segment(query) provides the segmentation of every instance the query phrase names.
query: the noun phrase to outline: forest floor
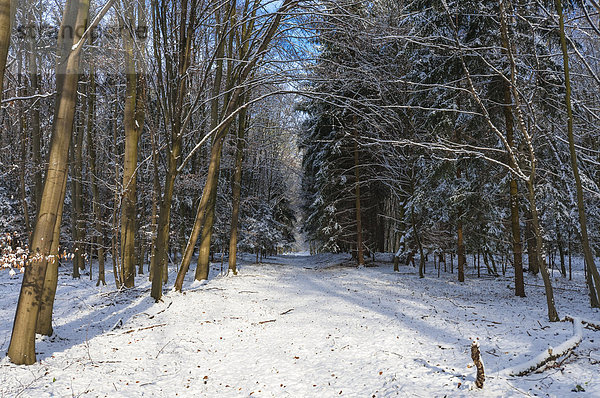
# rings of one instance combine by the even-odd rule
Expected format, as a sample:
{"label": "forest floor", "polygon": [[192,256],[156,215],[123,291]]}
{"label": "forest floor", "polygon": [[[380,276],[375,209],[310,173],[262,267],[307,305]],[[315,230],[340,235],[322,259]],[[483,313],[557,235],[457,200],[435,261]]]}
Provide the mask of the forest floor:
{"label": "forest floor", "polygon": [[[213,264],[211,280],[206,284],[192,283],[193,271],[188,276],[184,295],[169,291],[158,305],[149,297],[149,284],[144,276],[137,279],[135,289],[116,291],[109,274],[106,287],[96,287],[93,281],[71,279],[65,266],[61,270],[55,309],[55,335],[37,340],[38,362],[31,366],[13,366],[5,356],[0,361],[0,397],[88,396],[93,397],[181,396],[194,397],[370,397],[415,397],[600,396],[600,332],[583,328],[583,341],[567,358],[560,358],[543,371],[522,377],[511,377],[498,371],[527,361],[549,347],[562,343],[574,334],[571,322],[548,323],[541,279],[527,276],[527,298],[514,297],[510,277],[475,276],[470,268],[465,284],[455,282],[456,274],[434,273],[430,265],[425,279],[419,279],[414,267],[404,266],[395,274],[389,261],[379,261],[366,268],[352,267],[348,255],[273,256],[254,266],[248,256],[236,277],[220,276],[220,264]],[[590,309],[582,275],[576,272],[572,282],[555,273],[553,280],[559,316],[569,315],[600,322],[600,311]],[[0,274],[0,356],[6,354],[22,276]],[[474,387],[475,371],[470,358],[471,339],[479,339],[487,376],[483,390]]]}

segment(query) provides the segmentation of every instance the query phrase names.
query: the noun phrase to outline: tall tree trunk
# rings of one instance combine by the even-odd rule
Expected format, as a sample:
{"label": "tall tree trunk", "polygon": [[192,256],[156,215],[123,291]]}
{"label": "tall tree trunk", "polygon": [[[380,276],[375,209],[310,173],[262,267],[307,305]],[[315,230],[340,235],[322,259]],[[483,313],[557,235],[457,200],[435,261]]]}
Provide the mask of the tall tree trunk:
{"label": "tall tree trunk", "polygon": [[411,208],[411,220],[413,228],[413,231],[415,235],[415,240],[417,244],[419,251],[420,256],[419,271],[419,277],[424,279],[425,263],[425,256],[423,248],[416,224],[416,220],[414,212],[414,208]]}
{"label": "tall tree trunk", "polygon": [[[515,295],[521,297],[525,297],[523,268],[521,238],[519,216],[519,207],[518,184],[515,176],[511,174],[510,187],[510,199],[511,221],[513,256],[513,261],[515,273]],[[512,111],[512,96],[510,90],[509,82],[503,82],[504,103],[503,110],[505,120],[507,144],[512,148],[515,148],[514,135],[514,121]],[[508,39],[504,33],[505,30],[501,29],[503,52],[507,54],[509,47]],[[512,163],[512,157],[508,157],[512,167],[517,166]]]}
{"label": "tall tree trunk", "polygon": [[358,128],[356,124],[356,118],[354,118],[354,162],[355,184],[355,201],[356,223],[357,232],[356,230],[357,260],[359,267],[364,266],[363,238],[362,231],[361,203],[360,180],[359,161],[358,138]]}
{"label": "tall tree trunk", "polygon": [[[212,235],[215,215],[215,209],[222,151],[222,140],[213,140],[213,146],[218,146],[217,151],[211,148],[211,155],[209,171],[217,174],[214,176],[207,177],[207,185],[209,177],[213,186],[209,187],[210,193],[206,207],[205,212],[201,235],[197,266],[195,274],[195,280],[207,280],[209,275],[210,252]],[[219,99],[221,95],[224,65],[225,45],[226,40],[224,40],[225,32],[229,24],[226,19],[222,29],[217,29],[215,35],[215,42],[219,43],[216,54],[216,65],[215,78],[213,84],[211,107],[211,130],[217,127],[219,120]],[[215,18],[218,25],[221,21],[220,11],[216,10]],[[227,71],[229,76],[233,72],[229,67]],[[227,84],[229,86],[231,82],[228,75]],[[227,97],[223,101],[225,107],[227,103]],[[230,33],[230,38],[233,38],[233,33]],[[215,162],[216,167],[210,167]],[[228,59],[232,58],[230,53]],[[216,157],[212,155],[216,153]]]}
{"label": "tall tree trunk", "polygon": [[529,211],[526,218],[526,230],[525,228],[527,245],[528,257],[528,266],[530,274],[537,275],[539,272],[539,265],[536,246],[537,246],[534,230],[532,223],[532,217]]}
{"label": "tall tree trunk", "polygon": [[[21,102],[18,109],[19,119],[19,131],[21,139],[20,149],[21,155],[20,163],[19,180],[20,199],[22,204],[25,228],[28,243],[31,238],[31,226],[29,214],[29,207],[27,202],[26,185],[26,161],[28,157],[27,142],[28,142],[27,131],[23,106]],[[17,95],[25,96],[22,80],[23,72],[23,60],[24,56],[21,51],[17,54],[18,60],[18,86]]]}
{"label": "tall tree trunk", "polygon": [[558,220],[556,224],[557,232],[557,243],[560,259],[561,272],[562,276],[566,278],[567,274],[566,272],[565,257],[564,243],[561,232],[560,231],[560,227],[558,224]]}
{"label": "tall tree trunk", "polygon": [[[42,173],[41,141],[40,118],[40,108],[39,101],[35,101],[30,110],[31,114],[30,118],[32,147],[33,173],[34,187],[33,193],[36,206],[36,212],[39,210],[43,188]],[[40,89],[40,78],[38,70],[38,60],[36,44],[34,37],[30,34],[28,38],[29,49],[28,53],[29,63],[29,78],[31,83],[29,96],[32,96],[39,93]],[[33,24],[33,18],[31,15],[28,23]]]}
{"label": "tall tree trunk", "polygon": [[[209,174],[211,171],[215,174],[210,176],[211,184],[209,188],[210,192],[209,200],[206,208],[200,241],[199,255],[195,275],[195,281],[207,280],[209,276],[211,239],[212,235],[215,217],[215,210],[218,188],[218,184],[220,169],[220,163],[222,155],[222,147],[224,139],[212,144],[219,146],[215,151],[210,152],[216,152],[216,158],[211,156],[211,164],[209,167]],[[214,163],[214,167],[210,167]]]}
{"label": "tall tree trunk", "polygon": [[[517,89],[516,82],[516,74],[517,76],[516,64],[508,35],[507,16],[504,4],[504,0],[500,1],[500,18],[502,34],[505,38],[507,43],[505,49],[510,65],[510,88],[514,102],[514,109],[516,113],[519,128],[528,150],[530,172],[526,179],[533,230],[536,238],[536,247],[538,263],[544,283],[547,302],[548,319],[552,322],[559,320],[554,302],[553,291],[549,274],[544,260],[543,249],[542,231],[539,221],[535,191],[536,167],[537,161],[533,145],[532,137],[527,128],[521,112],[521,104],[520,95]],[[507,151],[511,152],[512,148],[508,147]]]}
{"label": "tall tree trunk", "polygon": [[528,181],[528,190],[530,205],[530,209],[532,217],[532,225],[534,229],[537,247],[536,247],[537,261],[539,265],[540,272],[544,281],[545,290],[547,302],[548,315],[549,321],[554,322],[559,321],[559,319],[554,302],[553,291],[548,270],[546,266],[543,248],[542,232],[540,227],[534,189],[534,172],[532,172],[532,177],[530,181]]}
{"label": "tall tree trunk", "polygon": [[[56,117],[49,156],[49,161],[42,199],[31,243],[32,258],[25,270],[14,322],[8,353],[11,361],[16,364],[31,364],[36,361],[35,348],[35,335],[37,319],[42,295],[43,287],[57,219],[59,215],[61,203],[64,199],[64,188],[68,170],[68,154],[72,131],[77,95],[77,84],[79,76],[79,50],[70,51],[61,58],[60,62],[65,62],[64,67],[59,66],[57,70],[65,75],[57,92],[59,93]],[[66,7],[62,26],[85,26],[88,18],[89,0],[79,0],[76,7]],[[80,32],[75,31],[75,39]]]}
{"label": "tall tree trunk", "polygon": [[[462,219],[463,209],[460,205],[458,209],[457,234],[457,250],[458,272],[458,282],[465,282],[465,276],[464,271],[466,260],[465,249],[463,235],[463,223]],[[459,166],[457,164],[457,178],[461,179],[462,172]]]}
{"label": "tall tree trunk", "polygon": [[73,278],[80,278],[80,269],[83,269],[83,231],[82,227],[83,215],[82,180],[82,161],[83,127],[81,114],[77,119],[76,127],[71,150],[71,156],[72,160],[71,167],[72,171],[71,186],[71,191],[73,207],[71,212],[73,247],[73,252],[74,256],[72,260],[73,269],[72,274]]}
{"label": "tall tree trunk", "polygon": [[92,64],[90,72],[88,90],[88,109],[87,144],[89,161],[92,197],[92,207],[94,215],[95,239],[94,240],[95,250],[97,254],[98,262],[98,276],[96,286],[102,285],[106,285],[105,276],[105,263],[104,236],[102,222],[102,212],[100,206],[100,196],[98,184],[100,177],[97,165],[96,145],[94,141],[96,117],[95,118],[96,96],[96,89],[95,70]]}
{"label": "tall tree trunk", "polygon": [[[237,257],[238,226],[239,218],[239,212],[241,196],[241,185],[242,175],[243,155],[245,142],[246,119],[247,115],[246,108],[239,113],[235,167],[235,171],[232,183],[232,216],[230,230],[229,255],[228,262],[230,274],[237,275],[237,269],[236,265]],[[243,96],[241,101],[244,101]]]}
{"label": "tall tree trunk", "polygon": [[149,279],[152,280],[152,273],[150,271],[154,269],[155,257],[155,251],[154,249],[156,240],[158,221],[158,204],[160,192],[160,188],[158,164],[158,160],[155,135],[154,130],[150,129],[152,152],[153,176],[152,205],[151,226],[152,236],[150,245]]}
{"label": "tall tree trunk", "polygon": [[165,269],[168,262],[168,251],[170,223],[171,206],[174,189],[174,185],[177,172],[177,164],[181,151],[181,141],[178,139],[169,154],[168,163],[168,170],[166,176],[165,184],[161,201],[157,229],[157,237],[155,243],[155,251],[153,260],[154,262],[151,269],[152,277],[152,284],[151,295],[157,302],[162,296],[162,289],[163,279],[166,273]]}
{"label": "tall tree trunk", "polygon": [[[117,289],[120,289],[122,285],[122,273],[118,263],[119,261],[117,238],[118,238],[118,218],[120,205],[119,182],[119,166],[118,162],[114,162],[114,188],[112,218],[111,241],[111,257],[113,268],[113,273],[115,284]],[[113,116],[113,155],[116,160],[118,155],[117,153],[118,143],[117,145],[118,129],[117,119],[118,115],[118,98],[119,90],[115,89],[115,94]]]}
{"label": "tall tree trunk", "polygon": [[582,184],[579,172],[578,163],[574,140],[573,125],[573,114],[572,109],[569,59],[565,32],[563,10],[561,0],[555,0],[556,9],[559,16],[559,31],[563,60],[565,83],[565,104],[567,112],[567,127],[571,164],[576,186],[577,200],[577,207],[579,218],[582,248],[584,253],[585,262],[588,273],[588,283],[590,302],[592,308],[600,308],[600,274],[595,264],[588,237],[587,224]]}
{"label": "tall tree trunk", "polygon": [[[62,221],[62,216],[64,205],[64,199],[60,205],[53,235],[53,239],[43,287],[42,297],[36,325],[36,333],[43,335],[49,336],[53,335],[52,320],[54,299],[56,294],[58,278],[58,268],[60,261],[59,245],[60,241],[60,233]],[[66,178],[63,189],[63,197],[66,191]]]}
{"label": "tall tree trunk", "polygon": [[[187,0],[180,17],[178,42],[179,50],[179,57],[176,71],[178,82],[177,89],[174,94],[171,124],[171,146],[168,154],[167,169],[160,207],[152,268],[151,273],[152,282],[151,295],[158,302],[162,296],[162,283],[167,280],[168,254],[171,207],[174,190],[174,185],[178,172],[182,148],[183,131],[186,127],[182,120],[185,96],[188,82],[187,75],[192,56],[192,49],[193,31],[196,19],[196,1],[192,1],[190,8],[191,12],[188,20]],[[153,23],[157,32],[157,25],[165,29],[166,21],[164,15],[158,5],[153,2]],[[155,53],[158,57],[159,46],[158,36],[155,35]],[[163,73],[158,71],[161,78]],[[163,3],[162,7],[167,7]]]}
{"label": "tall tree trunk", "polygon": [[125,287],[133,287],[135,283],[136,263],[135,249],[136,245],[136,210],[137,164],[139,140],[143,127],[145,115],[145,81],[143,75],[136,72],[137,52],[134,46],[134,38],[135,24],[132,5],[125,4],[125,16],[126,20],[124,24],[127,28],[122,30],[122,34],[125,51],[126,83],[126,92],[124,118],[125,141],[123,174],[122,178],[123,196],[121,207],[121,264],[123,275],[123,283]]}
{"label": "tall tree trunk", "polygon": [[218,137],[218,139],[213,143],[207,176],[201,199],[198,206],[194,223],[182,260],[175,284],[175,290],[181,291],[184,277],[189,267],[194,247],[201,230],[209,203],[209,201],[212,196],[212,190],[216,188],[217,184],[214,180],[218,177],[218,171],[220,154],[224,137]]}
{"label": "tall tree trunk", "polygon": [[0,0],[0,99],[2,98],[3,86],[3,82],[5,71],[12,27],[12,8],[11,10],[12,0]]}
{"label": "tall tree trunk", "polygon": [[[39,210],[43,188],[42,173],[41,141],[40,118],[40,112],[39,101],[36,101],[33,105],[31,111],[31,124],[32,156],[33,164],[34,196],[36,207],[36,211]],[[31,90],[30,95],[36,95],[39,91],[39,78],[37,70],[37,57],[35,53],[30,53],[29,55],[30,59],[29,68],[33,68],[30,75],[31,83]]]}

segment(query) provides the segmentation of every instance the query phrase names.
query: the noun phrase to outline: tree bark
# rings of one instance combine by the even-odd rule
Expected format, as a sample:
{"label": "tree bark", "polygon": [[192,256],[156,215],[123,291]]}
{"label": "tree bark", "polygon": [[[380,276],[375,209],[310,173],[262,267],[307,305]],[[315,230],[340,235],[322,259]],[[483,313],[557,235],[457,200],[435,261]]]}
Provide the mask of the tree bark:
{"label": "tree bark", "polygon": [[[193,29],[196,19],[196,2],[192,0],[191,9],[191,14],[188,21],[187,8],[187,1],[184,1],[183,11],[179,25],[179,35],[178,39],[179,57],[176,72],[178,80],[177,90],[173,102],[173,115],[171,121],[171,146],[168,155],[166,176],[160,208],[157,230],[151,274],[152,281],[151,296],[158,302],[162,296],[162,284],[167,280],[168,254],[171,208],[175,182],[178,172],[182,148],[182,136],[186,124],[182,122],[185,94],[188,82],[187,73],[191,61],[192,51]],[[160,13],[157,4],[153,3],[154,26],[165,29],[166,22],[164,13]],[[157,35],[155,38],[155,53],[158,59],[159,44]]]}
{"label": "tree bark", "polygon": [[158,204],[160,192],[160,188],[158,164],[158,160],[155,135],[153,129],[150,130],[151,137],[152,153],[153,175],[152,205],[151,226],[152,236],[150,245],[149,280],[152,280],[152,270],[154,269],[155,257],[155,251],[154,249],[156,241],[158,221]]}
{"label": "tree bark", "polygon": [[[64,199],[60,205],[53,235],[53,239],[50,253],[50,257],[45,276],[41,302],[36,325],[36,333],[43,335],[50,336],[53,334],[52,321],[54,299],[56,294],[58,278],[58,268],[60,261],[60,233],[62,221],[62,216],[64,205]],[[63,190],[63,197],[66,191],[66,178]]]}
{"label": "tree bark", "polygon": [[[525,297],[521,237],[520,228],[518,187],[515,173],[511,173],[510,188],[511,229],[512,233],[513,259],[515,274],[515,295],[521,297]],[[503,107],[506,129],[506,137],[507,145],[511,148],[515,148],[514,129],[514,121],[512,109],[512,97],[510,85],[508,81],[503,81],[503,87],[504,103]],[[501,18],[500,29],[503,52],[507,56],[511,50],[508,35],[508,29],[505,18]],[[516,165],[513,159],[513,157],[509,156],[509,162],[510,166],[516,169]],[[505,16],[503,0],[501,0],[502,15]]]}
{"label": "tree bark", "polygon": [[356,223],[356,236],[357,258],[358,266],[360,267],[364,266],[363,240],[362,229],[361,204],[360,179],[359,162],[358,137],[358,129],[356,120],[356,116],[354,119],[354,163],[355,185],[355,201]]}
{"label": "tree bark", "polygon": [[[207,280],[209,275],[210,253],[212,235],[214,223],[217,191],[223,140],[218,140],[214,139],[212,145],[218,148],[211,148],[211,157],[209,166],[209,177],[207,177],[207,185],[209,180],[212,186],[208,187],[210,192],[203,221],[197,265],[195,276],[195,280]],[[226,30],[235,17],[232,13],[232,17],[225,22],[221,29],[217,29],[215,35],[215,42],[219,43],[216,53],[216,69],[213,85],[211,107],[211,122],[210,127],[212,131],[218,125],[219,119],[219,99],[221,94],[224,66],[225,44]],[[227,73],[227,86],[230,87],[232,70],[228,66]],[[215,11],[215,17],[217,24],[221,24],[220,10]],[[233,38],[233,32],[228,33],[231,41]],[[222,102],[226,105],[228,95]],[[228,53],[228,59],[232,59],[232,54]],[[217,173],[213,177],[210,173]],[[214,161],[216,167],[212,167]]]}
{"label": "tree bark", "polygon": [[106,285],[105,276],[105,263],[104,236],[102,224],[102,212],[100,206],[100,196],[98,182],[100,178],[96,158],[96,146],[94,141],[95,133],[95,111],[96,91],[95,70],[92,65],[90,75],[88,97],[88,123],[87,130],[88,134],[87,138],[91,185],[92,197],[92,205],[94,216],[95,236],[94,243],[98,261],[98,276],[96,286],[102,285]]}
{"label": "tree bark", "polygon": [[[553,322],[559,320],[554,301],[553,290],[543,254],[543,248],[542,231],[539,221],[535,191],[536,167],[537,161],[534,149],[532,136],[528,131],[527,127],[521,112],[521,102],[519,93],[516,84],[516,75],[517,73],[516,64],[511,47],[507,27],[507,17],[504,5],[504,1],[500,1],[500,18],[502,33],[505,37],[508,44],[505,49],[510,65],[510,73],[509,77],[511,93],[514,101],[514,108],[517,118],[518,125],[528,151],[530,172],[526,179],[531,217],[531,221],[536,241],[536,249],[537,259],[544,283],[547,302],[547,308],[549,321]],[[506,148],[510,155],[513,149],[509,146]],[[512,162],[515,164],[516,160]]]}
{"label": "tree bark", "polygon": [[[19,131],[21,139],[20,147],[21,157],[20,161],[19,182],[20,197],[23,209],[24,223],[27,239],[28,242],[31,237],[31,227],[29,211],[29,207],[27,202],[26,185],[26,161],[28,157],[27,145],[28,139],[23,104],[20,102],[18,111],[19,117]],[[18,61],[18,85],[20,88],[17,92],[17,94],[22,96],[25,94],[22,81],[23,71],[23,56],[22,52],[17,53]]]}
{"label": "tree bark", "polygon": [[239,113],[238,129],[236,151],[235,172],[232,183],[232,216],[230,230],[229,255],[228,262],[229,272],[237,276],[237,268],[236,264],[237,258],[238,227],[239,219],[239,212],[241,196],[242,164],[243,166],[243,155],[245,143],[245,134],[247,113],[245,109]]}
{"label": "tree bark", "polygon": [[82,117],[78,117],[77,120],[75,132],[71,149],[71,155],[72,161],[71,166],[72,170],[71,187],[71,194],[73,206],[71,214],[71,224],[73,243],[72,278],[80,278],[80,269],[83,269],[83,248],[82,244],[83,240],[83,209],[82,186],[82,166],[83,136]]}
{"label": "tree bark", "polygon": [[12,0],[0,0],[0,100],[2,97],[3,87],[3,83],[6,65],[12,26]]}
{"label": "tree bark", "polygon": [[536,246],[537,245],[531,219],[532,219],[531,213],[528,213],[526,220],[526,236],[528,256],[528,266],[530,274],[537,275],[539,272],[539,265]]}
{"label": "tree bark", "polygon": [[124,115],[125,147],[124,152],[124,163],[122,181],[123,196],[121,206],[121,264],[123,275],[123,285],[129,289],[135,285],[136,261],[135,253],[137,225],[136,208],[137,168],[139,139],[142,131],[145,117],[145,80],[142,74],[136,72],[138,53],[134,47],[134,38],[135,24],[132,5],[126,4],[124,27],[122,32],[125,54],[126,82],[126,93]]}
{"label": "tree bark", "polygon": [[565,84],[565,104],[567,112],[567,127],[571,164],[575,182],[577,198],[577,207],[580,225],[582,246],[586,267],[590,276],[588,278],[588,283],[590,302],[592,308],[600,308],[600,274],[595,264],[588,237],[586,213],[583,195],[583,191],[574,140],[573,125],[573,116],[571,98],[571,90],[569,60],[564,23],[563,9],[561,0],[555,0],[555,5],[559,18],[559,32],[563,61]]}
{"label": "tree bark", "polygon": [[[458,212],[457,231],[457,250],[458,272],[458,282],[464,282],[465,280],[464,270],[466,261],[465,249],[463,235],[463,228],[462,215],[463,211],[462,206],[459,206]],[[457,168],[457,178],[461,178],[462,171],[458,165]]]}
{"label": "tree bark", "polygon": [[221,147],[224,137],[220,137],[213,145],[211,149],[211,156],[207,176],[207,180],[205,184],[200,202],[198,206],[194,223],[182,260],[175,284],[175,291],[181,291],[183,283],[183,279],[189,267],[194,247],[201,230],[212,193],[212,189],[216,187],[215,179],[219,177],[216,170],[219,166],[217,160],[220,156]]}
{"label": "tree bark", "polygon": [[[39,101],[36,101],[31,108],[31,123],[32,157],[33,163],[34,197],[37,211],[39,210],[43,188],[42,173],[41,141],[40,118],[40,110]],[[33,38],[29,38],[29,50],[28,54],[29,58],[30,80],[31,84],[30,91],[30,96],[39,93],[40,87],[38,67],[38,61],[36,51],[35,43]],[[33,23],[31,19],[29,23]]]}
{"label": "tree bark", "polygon": [[[510,200],[511,222],[512,241],[513,253],[513,261],[515,273],[515,295],[521,297],[525,297],[522,255],[521,235],[520,230],[518,185],[516,178],[513,174],[510,181]],[[511,147],[515,148],[514,137],[514,121],[511,108],[512,98],[508,83],[504,81],[504,103],[503,110],[505,119],[507,143]],[[508,43],[503,34],[503,48],[508,49]],[[512,158],[508,160],[512,163]]]}
{"label": "tree bark", "polygon": [[[64,69],[59,64],[58,71],[63,72],[62,87],[57,90],[59,96],[47,170],[42,199],[31,243],[31,257],[24,275],[13,327],[8,353],[11,361],[16,364],[31,364],[36,361],[35,348],[35,331],[45,277],[53,240],[56,222],[59,215],[61,204],[64,200],[64,188],[68,170],[68,154],[72,131],[77,95],[77,84],[79,76],[79,51],[70,51],[61,58],[60,62],[65,62]],[[76,7],[66,7],[63,26],[85,26],[88,17],[89,7],[89,0],[79,0]],[[75,31],[75,39],[79,32]]]}

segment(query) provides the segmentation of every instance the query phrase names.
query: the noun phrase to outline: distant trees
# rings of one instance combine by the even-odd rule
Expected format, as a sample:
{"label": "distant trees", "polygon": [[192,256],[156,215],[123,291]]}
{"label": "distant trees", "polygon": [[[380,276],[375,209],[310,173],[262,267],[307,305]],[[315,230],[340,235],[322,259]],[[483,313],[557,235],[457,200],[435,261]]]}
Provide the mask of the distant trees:
{"label": "distant trees", "polygon": [[[342,189],[350,163],[343,164],[344,146],[349,134],[343,132],[357,129],[362,146],[361,171],[374,158],[381,167],[370,180],[380,182],[390,194],[378,194],[370,205],[381,208],[376,215],[389,222],[401,238],[409,259],[415,251],[442,251],[458,255],[459,281],[467,252],[480,253],[492,271],[493,254],[511,247],[517,297],[525,295],[522,259],[522,228],[526,225],[530,270],[540,270],[546,287],[550,320],[557,320],[547,264],[550,250],[557,250],[566,276],[565,258],[566,246],[574,248],[569,227],[554,219],[574,207],[576,190],[568,188],[573,182],[565,172],[567,157],[585,153],[585,145],[571,145],[575,153],[569,155],[567,134],[563,138],[561,123],[574,119],[560,102],[568,82],[568,65],[552,55],[561,49],[560,31],[564,32],[563,52],[584,36],[558,25],[559,18],[544,4],[502,0],[436,3],[405,3],[371,2],[359,8],[351,2],[322,2],[324,11],[314,24],[320,54],[307,90],[308,99],[302,109],[309,115],[304,132],[306,204],[309,236],[324,250],[346,250],[343,221],[357,205],[341,202]],[[580,76],[596,79],[597,73],[575,44]],[[580,121],[588,120],[593,111],[580,101]],[[579,124],[584,137],[597,129]],[[352,123],[339,115],[360,114]],[[586,9],[576,6],[573,15],[585,14]],[[590,178],[587,189],[598,193]],[[590,281],[597,274],[589,268]],[[588,173],[597,167],[587,163]]]}

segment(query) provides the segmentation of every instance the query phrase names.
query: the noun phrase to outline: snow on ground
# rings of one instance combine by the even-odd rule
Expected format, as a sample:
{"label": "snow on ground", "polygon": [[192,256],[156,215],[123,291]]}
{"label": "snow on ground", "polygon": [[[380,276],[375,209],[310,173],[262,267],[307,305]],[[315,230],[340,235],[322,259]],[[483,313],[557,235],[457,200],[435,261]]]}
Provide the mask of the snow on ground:
{"label": "snow on ground", "polygon": [[[402,266],[400,273],[393,273],[389,262],[361,269],[350,266],[349,256],[332,255],[267,257],[262,264],[252,265],[250,255],[237,277],[219,277],[220,265],[214,263],[211,280],[205,284],[192,284],[193,272],[188,275],[185,294],[168,292],[161,303],[155,304],[149,296],[149,283],[141,276],[135,289],[115,292],[114,285],[97,288],[89,279],[72,280],[63,267],[55,307],[55,336],[37,339],[38,363],[31,366],[14,366],[5,356],[0,362],[0,397],[88,396],[93,397],[181,396],[198,397],[410,397],[458,396],[473,397],[542,396],[561,397],[570,396],[600,396],[600,332],[583,328],[583,341],[574,353],[543,372],[523,377],[499,376],[500,370],[528,361],[550,345],[556,346],[573,336],[572,323],[547,323],[541,279],[528,277],[527,299],[513,297],[510,277],[479,277],[469,274],[466,284],[455,282],[456,275],[442,273],[419,279],[414,268]],[[570,315],[600,322],[600,312],[590,309],[580,273],[574,282],[554,276],[556,300],[560,316]],[[6,354],[21,280],[4,274],[0,280],[0,353]],[[470,358],[470,345],[473,338],[479,339],[488,377],[483,390],[474,389],[475,371]]]}

